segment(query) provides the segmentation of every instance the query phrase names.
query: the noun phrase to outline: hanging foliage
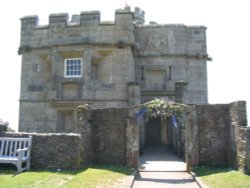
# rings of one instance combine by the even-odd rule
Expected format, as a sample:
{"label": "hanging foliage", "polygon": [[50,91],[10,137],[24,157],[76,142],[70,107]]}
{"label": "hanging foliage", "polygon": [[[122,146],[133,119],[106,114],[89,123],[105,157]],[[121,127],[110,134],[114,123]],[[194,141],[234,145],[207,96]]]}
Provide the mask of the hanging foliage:
{"label": "hanging foliage", "polygon": [[185,105],[183,104],[176,103],[172,101],[161,98],[157,98],[149,102],[142,104],[140,109],[137,114],[138,115],[142,115],[145,117],[146,121],[150,118],[154,118],[159,117],[162,119],[165,119],[172,116],[180,116],[180,114],[184,111],[185,107]]}

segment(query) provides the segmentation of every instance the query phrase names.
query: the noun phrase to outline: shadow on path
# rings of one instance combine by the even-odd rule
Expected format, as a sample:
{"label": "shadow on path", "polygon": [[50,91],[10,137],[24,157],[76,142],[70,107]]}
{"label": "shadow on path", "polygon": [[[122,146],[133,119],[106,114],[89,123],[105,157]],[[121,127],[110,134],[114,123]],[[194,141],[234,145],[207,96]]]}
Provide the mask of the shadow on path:
{"label": "shadow on path", "polygon": [[166,187],[181,188],[185,187],[186,188],[197,188],[199,187],[193,178],[186,170],[186,163],[182,160],[173,154],[169,148],[165,146],[161,146],[157,147],[149,147],[145,149],[143,154],[140,158],[140,165],[132,188],[161,188]]}

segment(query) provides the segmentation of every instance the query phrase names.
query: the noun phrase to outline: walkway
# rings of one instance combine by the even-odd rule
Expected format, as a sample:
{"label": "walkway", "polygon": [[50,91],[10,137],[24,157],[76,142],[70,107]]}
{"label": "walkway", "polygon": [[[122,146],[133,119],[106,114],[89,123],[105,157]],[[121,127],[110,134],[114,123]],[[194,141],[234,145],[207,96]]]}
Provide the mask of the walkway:
{"label": "walkway", "polygon": [[134,181],[133,188],[161,188],[165,187],[176,188],[197,188],[199,187],[195,181],[190,174],[186,172],[186,164],[180,159],[176,156],[171,153],[173,152],[166,147],[150,147],[145,150],[143,154],[140,158],[140,164],[139,171]]}

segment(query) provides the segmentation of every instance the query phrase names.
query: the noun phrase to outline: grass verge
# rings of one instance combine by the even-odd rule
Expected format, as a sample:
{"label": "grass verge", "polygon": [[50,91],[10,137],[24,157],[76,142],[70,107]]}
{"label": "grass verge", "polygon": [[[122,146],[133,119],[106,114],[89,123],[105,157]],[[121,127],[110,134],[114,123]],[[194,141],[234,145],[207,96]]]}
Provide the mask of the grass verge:
{"label": "grass verge", "polygon": [[16,174],[14,170],[0,170],[0,188],[60,188],[92,188],[96,187],[109,188],[120,180],[133,172],[133,170],[127,167],[114,165],[92,165],[82,170],[76,171],[37,171],[39,170],[25,172],[20,174]]}
{"label": "grass verge", "polygon": [[201,179],[208,187],[213,188],[249,188],[250,186],[250,176],[243,173],[242,172],[233,170],[228,168],[218,167],[198,167],[193,169],[193,172],[195,172],[197,176],[201,178]]}

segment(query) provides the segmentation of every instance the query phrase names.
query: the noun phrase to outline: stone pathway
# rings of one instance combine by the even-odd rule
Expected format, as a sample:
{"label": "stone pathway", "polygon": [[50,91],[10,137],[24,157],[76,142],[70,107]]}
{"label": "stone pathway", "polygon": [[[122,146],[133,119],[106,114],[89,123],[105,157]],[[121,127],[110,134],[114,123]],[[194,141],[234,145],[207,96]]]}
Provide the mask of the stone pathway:
{"label": "stone pathway", "polygon": [[167,146],[160,146],[156,147],[149,147],[144,150],[143,154],[140,158],[140,162],[139,171],[186,171],[186,164],[183,160],[179,158],[175,155],[173,153]]}
{"label": "stone pathway", "polygon": [[186,170],[186,164],[180,159],[176,156],[171,153],[173,152],[166,147],[150,147],[145,150],[143,154],[140,158],[140,162],[139,171],[136,176],[133,186],[133,188],[161,188],[165,187],[180,188],[200,188],[196,182],[190,174]]}

